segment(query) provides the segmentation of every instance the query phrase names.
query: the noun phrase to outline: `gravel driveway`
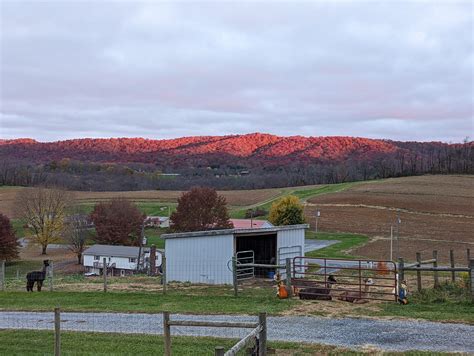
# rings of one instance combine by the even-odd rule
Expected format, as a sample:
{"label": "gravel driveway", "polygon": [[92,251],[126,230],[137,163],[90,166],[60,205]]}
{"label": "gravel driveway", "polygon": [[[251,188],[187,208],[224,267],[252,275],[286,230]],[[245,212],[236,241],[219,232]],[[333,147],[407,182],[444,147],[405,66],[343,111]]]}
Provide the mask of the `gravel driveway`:
{"label": "gravel driveway", "polygon": [[[268,339],[273,340],[326,344],[358,349],[368,346],[373,346],[379,349],[398,351],[415,350],[461,352],[474,353],[474,325],[439,323],[422,321],[378,320],[359,318],[347,318],[333,319],[317,317],[268,317]],[[89,313],[61,313],[61,328],[65,330],[126,333],[162,334],[162,314]],[[43,312],[0,312],[0,329],[53,329],[53,313]],[[227,328],[189,327],[172,327],[172,335],[207,336],[237,338],[243,337],[248,330]],[[256,321],[256,317],[223,315],[203,316],[173,314],[171,318],[178,320],[237,321]]]}

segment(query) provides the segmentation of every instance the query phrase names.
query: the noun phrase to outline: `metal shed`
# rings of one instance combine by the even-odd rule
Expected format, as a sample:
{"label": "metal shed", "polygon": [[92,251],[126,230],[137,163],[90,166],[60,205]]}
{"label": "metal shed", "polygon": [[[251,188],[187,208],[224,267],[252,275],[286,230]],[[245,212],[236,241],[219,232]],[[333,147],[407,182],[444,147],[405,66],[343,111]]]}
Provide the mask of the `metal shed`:
{"label": "metal shed", "polygon": [[[253,251],[255,263],[270,264],[284,264],[286,259],[304,255],[304,239],[305,231],[309,226],[305,224],[263,228],[231,229],[165,234],[161,236],[165,239],[165,251],[167,259],[167,281],[175,281],[214,284],[231,284],[233,280],[231,268],[232,257],[244,251]],[[264,275],[265,270],[255,271],[256,274]]]}

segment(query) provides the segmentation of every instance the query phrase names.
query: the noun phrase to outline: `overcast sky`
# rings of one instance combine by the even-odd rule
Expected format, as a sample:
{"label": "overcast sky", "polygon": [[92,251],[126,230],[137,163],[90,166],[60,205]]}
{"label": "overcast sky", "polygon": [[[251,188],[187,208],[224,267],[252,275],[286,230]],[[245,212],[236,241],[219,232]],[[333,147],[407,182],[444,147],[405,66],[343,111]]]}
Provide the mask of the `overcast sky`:
{"label": "overcast sky", "polygon": [[29,137],[44,141],[83,137],[129,137],[168,138],[196,135],[215,135],[263,132],[287,136],[294,135],[316,136],[337,135],[406,140],[435,140],[459,142],[466,136],[473,137],[473,2],[378,2],[320,1],[311,2],[245,1],[188,2],[56,1],[1,1],[1,71],[0,114],[2,138]]}

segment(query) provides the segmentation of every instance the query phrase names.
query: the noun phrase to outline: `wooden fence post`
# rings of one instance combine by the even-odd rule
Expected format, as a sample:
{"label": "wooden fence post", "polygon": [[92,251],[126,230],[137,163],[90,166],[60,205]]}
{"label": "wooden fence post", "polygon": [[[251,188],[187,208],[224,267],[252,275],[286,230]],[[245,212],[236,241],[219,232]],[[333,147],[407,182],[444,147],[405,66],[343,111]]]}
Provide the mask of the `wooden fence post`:
{"label": "wooden fence post", "polygon": [[470,284],[471,296],[473,303],[474,301],[474,259],[471,259],[469,263],[469,276]]}
{"label": "wooden fence post", "polygon": [[156,247],[153,243],[150,248],[149,267],[148,275],[151,276],[155,276],[156,274]]}
{"label": "wooden fence post", "polygon": [[470,254],[470,250],[468,247],[466,252],[467,256],[467,265],[469,266],[471,258]]}
{"label": "wooden fence post", "polygon": [[[454,256],[454,252],[451,248],[450,253],[450,264],[453,269],[455,267]],[[451,277],[453,284],[455,281],[455,273],[453,270],[451,273]]]}
{"label": "wooden fence post", "polygon": [[[434,281],[434,287],[437,288],[439,287],[439,278],[438,271],[433,271]],[[438,252],[439,251],[435,250],[433,252],[433,259],[435,260],[433,263],[433,268],[437,268],[438,266]]]}
{"label": "wooden fence post", "polygon": [[[418,270],[417,273],[417,288],[418,292],[421,292],[422,288],[421,273],[422,272]],[[416,252],[417,267],[421,267],[421,254],[420,252]]]}
{"label": "wooden fence post", "polygon": [[162,256],[162,277],[163,290],[163,294],[166,294],[167,290],[167,278],[166,261],[166,256],[164,253]]}
{"label": "wooden fence post", "polygon": [[259,356],[266,356],[267,352],[267,345],[266,347],[267,341],[267,329],[266,314],[267,313],[263,312],[259,314],[259,324],[262,328],[259,337]]}
{"label": "wooden fence post", "polygon": [[4,291],[5,289],[5,260],[2,260],[1,263],[0,280],[1,278],[0,284],[1,290]]}
{"label": "wooden fence post", "polygon": [[106,258],[103,258],[103,288],[104,292],[107,292],[107,269]]}
{"label": "wooden fence post", "polygon": [[54,341],[54,354],[55,356],[59,356],[61,355],[61,351],[60,330],[60,307],[59,309],[58,307],[54,309],[54,324],[55,328]]}
{"label": "wooden fence post", "polygon": [[54,266],[53,261],[50,261],[49,271],[48,272],[49,290],[51,293],[53,290],[53,271]]}
{"label": "wooden fence post", "polygon": [[237,296],[238,294],[238,289],[237,270],[237,260],[235,254],[232,258],[232,266],[233,280],[234,296]]}
{"label": "wooden fence post", "polygon": [[164,313],[163,311],[163,325],[164,345],[164,355],[167,356],[171,356],[171,335],[169,321],[170,319],[169,314],[170,313],[165,311]]}
{"label": "wooden fence post", "polygon": [[399,260],[398,264],[399,274],[398,287],[399,289],[402,282],[403,282],[405,278],[404,277],[404,262],[403,258],[399,258],[398,260]]}
{"label": "wooden fence post", "polygon": [[292,259],[288,258],[286,260],[286,287],[288,291],[289,296],[292,297],[293,295],[293,291],[291,281],[291,274],[292,276],[291,269],[291,260]]}
{"label": "wooden fence post", "polygon": [[224,356],[225,352],[224,351],[224,347],[220,346],[216,346],[218,347],[215,347],[215,356]]}

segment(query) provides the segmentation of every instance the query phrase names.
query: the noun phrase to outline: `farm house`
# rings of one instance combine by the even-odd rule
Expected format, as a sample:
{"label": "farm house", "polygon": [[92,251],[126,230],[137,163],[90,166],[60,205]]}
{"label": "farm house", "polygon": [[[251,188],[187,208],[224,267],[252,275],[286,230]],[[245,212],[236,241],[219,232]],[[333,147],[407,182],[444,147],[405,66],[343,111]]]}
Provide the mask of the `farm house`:
{"label": "farm house", "polygon": [[[103,245],[97,244],[86,249],[83,253],[83,265],[87,273],[98,274],[102,274],[103,266],[103,259],[106,258],[106,264],[110,274],[116,276],[123,276],[133,274],[137,272],[137,263],[139,259],[140,250],[139,247],[131,246]],[[150,247],[144,247],[141,251],[141,266],[148,269],[150,261]],[[156,249],[155,261],[156,268],[161,267],[162,259],[161,255],[164,251]]]}
{"label": "farm house", "polygon": [[[247,259],[250,253],[255,263],[266,264],[284,264],[286,259],[304,255],[304,239],[305,231],[309,226],[305,224],[262,228],[236,229],[231,229],[165,234],[161,236],[165,239],[165,248],[167,260],[167,280],[174,281],[215,284],[231,284],[233,280],[231,265],[232,257],[244,255]],[[256,277],[267,277],[267,271],[263,269],[255,269]]]}

